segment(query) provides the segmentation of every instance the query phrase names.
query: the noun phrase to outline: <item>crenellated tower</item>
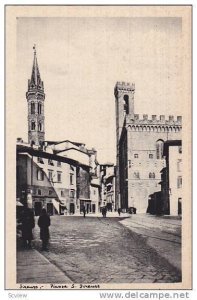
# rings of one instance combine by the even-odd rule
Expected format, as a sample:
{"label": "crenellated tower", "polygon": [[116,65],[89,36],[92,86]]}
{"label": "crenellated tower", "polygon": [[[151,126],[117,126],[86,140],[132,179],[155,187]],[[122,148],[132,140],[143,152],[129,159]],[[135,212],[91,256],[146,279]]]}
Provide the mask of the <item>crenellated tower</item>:
{"label": "crenellated tower", "polygon": [[45,101],[44,85],[40,75],[37,59],[37,55],[35,46],[33,47],[34,51],[33,65],[32,70],[31,79],[28,80],[28,90],[26,94],[26,98],[28,103],[28,141],[31,145],[42,146],[43,142],[45,139],[44,116],[44,99]]}
{"label": "crenellated tower", "polygon": [[157,116],[153,114],[150,118],[147,114],[140,115],[134,113],[134,101],[135,85],[123,82],[117,82],[114,89],[116,108],[116,135],[117,139],[116,176],[116,208],[120,207],[125,211],[130,207],[135,207],[139,213],[146,213],[149,199],[161,191],[161,171],[166,167],[163,155],[164,142],[171,140],[182,140],[182,117],[177,115],[176,119],[172,114],[168,118],[164,115]]}

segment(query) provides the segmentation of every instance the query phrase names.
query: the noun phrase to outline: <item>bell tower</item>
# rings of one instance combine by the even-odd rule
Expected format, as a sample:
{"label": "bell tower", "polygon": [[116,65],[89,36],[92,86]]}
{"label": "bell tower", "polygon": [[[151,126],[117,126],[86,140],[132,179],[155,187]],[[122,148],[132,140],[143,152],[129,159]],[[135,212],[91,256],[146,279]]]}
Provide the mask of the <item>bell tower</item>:
{"label": "bell tower", "polygon": [[116,127],[117,139],[117,143],[118,143],[120,138],[125,118],[125,115],[129,115],[130,119],[134,117],[134,99],[135,87],[134,83],[130,84],[131,83],[121,82],[117,82],[114,89],[114,93],[116,101]]}
{"label": "bell tower", "polygon": [[32,145],[31,146],[35,145],[38,146],[42,146],[43,142],[45,139],[44,116],[44,99],[45,101],[44,85],[40,75],[37,59],[36,46],[35,48],[35,44],[33,48],[34,50],[33,65],[32,70],[31,79],[28,80],[28,90],[26,94],[26,97],[28,105],[28,143]]}

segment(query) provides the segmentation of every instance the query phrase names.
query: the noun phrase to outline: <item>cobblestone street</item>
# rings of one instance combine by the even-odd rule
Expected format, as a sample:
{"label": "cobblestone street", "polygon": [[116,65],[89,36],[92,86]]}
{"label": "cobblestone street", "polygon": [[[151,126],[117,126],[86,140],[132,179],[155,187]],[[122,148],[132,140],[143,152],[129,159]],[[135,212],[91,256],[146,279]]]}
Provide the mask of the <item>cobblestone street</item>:
{"label": "cobblestone street", "polygon": [[[111,218],[89,217],[85,218],[81,217],[52,216],[51,220],[50,235],[51,233],[50,246],[50,252],[41,252],[41,242],[39,239],[39,229],[37,225],[34,230],[34,238],[33,247],[43,255],[55,266],[61,270],[70,281],[77,283],[126,283],[181,282],[181,272],[163,257],[159,255],[155,249],[148,243],[146,237],[142,236],[121,224],[119,218]],[[181,245],[176,244],[178,248]]]}

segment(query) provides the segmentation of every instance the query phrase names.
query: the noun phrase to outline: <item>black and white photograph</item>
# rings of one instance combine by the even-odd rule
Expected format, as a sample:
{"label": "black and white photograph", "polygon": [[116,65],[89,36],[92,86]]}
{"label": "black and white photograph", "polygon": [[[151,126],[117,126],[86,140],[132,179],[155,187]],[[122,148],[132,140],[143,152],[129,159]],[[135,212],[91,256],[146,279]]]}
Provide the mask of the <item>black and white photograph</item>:
{"label": "black and white photograph", "polygon": [[6,289],[12,289],[67,289],[184,289],[191,288],[191,68],[191,6],[72,6],[6,6],[6,12],[6,211],[6,225],[9,229],[6,238]]}

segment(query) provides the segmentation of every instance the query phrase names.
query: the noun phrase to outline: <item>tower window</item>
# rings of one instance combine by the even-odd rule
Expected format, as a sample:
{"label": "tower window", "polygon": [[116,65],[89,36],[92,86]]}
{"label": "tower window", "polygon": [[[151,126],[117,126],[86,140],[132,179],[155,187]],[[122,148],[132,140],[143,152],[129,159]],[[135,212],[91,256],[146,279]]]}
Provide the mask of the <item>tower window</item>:
{"label": "tower window", "polygon": [[34,121],[32,122],[31,123],[31,130],[35,130],[35,126],[36,128],[35,123]]}
{"label": "tower window", "polygon": [[124,101],[124,109],[127,115],[128,113],[129,115],[129,96],[128,95],[124,95],[124,99],[123,97]]}
{"label": "tower window", "polygon": [[153,154],[149,154],[149,159],[153,159]]}
{"label": "tower window", "polygon": [[41,131],[42,131],[42,125],[41,121],[38,125],[38,130]]}
{"label": "tower window", "polygon": [[31,114],[35,114],[35,103],[33,101],[31,104]]}
{"label": "tower window", "polygon": [[138,154],[134,154],[134,158],[138,158]]}
{"label": "tower window", "polygon": [[38,114],[41,114],[42,112],[42,104],[40,103],[38,103]]}

